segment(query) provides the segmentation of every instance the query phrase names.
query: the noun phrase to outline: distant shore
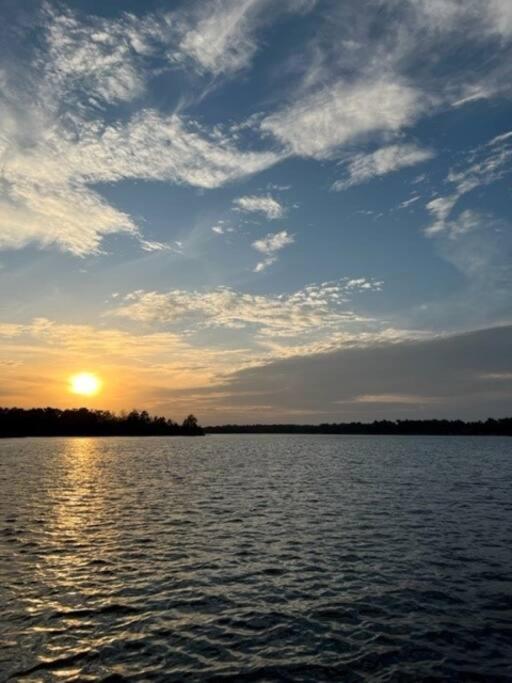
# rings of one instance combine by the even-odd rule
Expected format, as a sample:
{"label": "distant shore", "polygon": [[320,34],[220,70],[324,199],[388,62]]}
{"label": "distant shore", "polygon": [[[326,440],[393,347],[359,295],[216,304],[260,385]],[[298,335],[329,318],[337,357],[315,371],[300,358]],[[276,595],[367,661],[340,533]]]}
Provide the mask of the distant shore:
{"label": "distant shore", "polygon": [[26,409],[0,407],[0,437],[61,436],[99,437],[104,436],[202,436],[206,434],[271,434],[348,435],[473,436],[512,436],[512,417],[474,421],[432,419],[426,420],[380,420],[366,423],[360,422],[308,424],[230,424],[201,427],[195,415],[189,415],[181,424],[169,418],[152,416],[145,411],[116,414],[109,411],[91,410],[84,408],[63,410],[51,407]]}
{"label": "distant shore", "polygon": [[409,435],[424,436],[428,435],[445,436],[512,436],[512,418],[505,418],[495,419],[489,418],[484,421],[440,420],[398,420],[394,421],[384,420],[367,423],[358,422],[344,423],[325,423],[316,425],[282,424],[261,424],[208,426],[204,428],[205,434],[318,434],[363,435]]}

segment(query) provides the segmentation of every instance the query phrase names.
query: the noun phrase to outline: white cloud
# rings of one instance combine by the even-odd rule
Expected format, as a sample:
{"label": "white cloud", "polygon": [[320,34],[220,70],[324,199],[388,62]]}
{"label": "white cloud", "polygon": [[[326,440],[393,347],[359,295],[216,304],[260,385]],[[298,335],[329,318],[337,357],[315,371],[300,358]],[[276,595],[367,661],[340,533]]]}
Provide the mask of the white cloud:
{"label": "white cloud", "polygon": [[106,125],[81,121],[82,133],[78,140],[69,137],[67,129],[57,124],[52,128],[43,128],[41,135],[30,147],[17,143],[16,135],[8,136],[3,157],[4,196],[0,244],[4,247],[17,248],[33,241],[45,246],[52,244],[78,255],[96,252],[104,235],[116,232],[128,232],[135,236],[139,234],[137,226],[129,216],[112,207],[87,185],[100,182],[116,182],[130,177],[184,183],[203,188],[212,188],[268,167],[278,159],[274,153],[241,152],[227,138],[212,138],[207,132],[187,124],[177,116],[163,117],[152,111],[145,111],[124,125]]}
{"label": "white cloud", "polygon": [[[289,94],[291,106],[264,119],[261,125],[297,154],[322,158],[332,155],[339,145],[380,132],[387,143],[394,132],[415,122],[420,115],[436,108],[510,91],[510,39],[512,35],[511,4],[508,0],[403,0],[363,0],[359,3],[330,3],[322,28],[305,46],[303,54],[294,61],[295,70],[301,74],[301,83],[293,82]],[[487,60],[472,60],[484,46],[489,49]],[[374,21],[376,11],[379,15],[378,29]],[[457,58],[458,53],[467,55],[463,61]],[[388,86],[396,86],[396,93]]]}
{"label": "white cloud", "polygon": [[342,190],[352,186],[363,183],[377,176],[383,175],[432,159],[435,154],[430,150],[421,148],[412,144],[397,144],[381,148],[371,154],[360,154],[350,159],[347,166],[348,178],[336,181],[333,185],[333,190]]}
{"label": "white cloud", "polygon": [[452,195],[437,197],[426,204],[427,210],[437,219],[427,228],[426,232],[428,235],[432,235],[442,231],[445,229],[447,219],[459,198],[459,195],[455,194]]}
{"label": "white cloud", "polygon": [[[439,233],[445,233],[449,238],[454,239],[476,230],[489,221],[477,212],[468,209],[461,212],[459,216],[450,220],[446,217],[440,218],[427,228],[425,232],[429,236],[433,236]],[[449,199],[448,204],[453,200]]]}
{"label": "white cloud", "polygon": [[278,219],[284,215],[285,211],[284,207],[274,198],[270,195],[259,196],[257,195],[253,195],[249,196],[244,196],[234,199],[233,204],[243,211],[248,212],[263,213],[269,220]]}
{"label": "white cloud", "polygon": [[262,272],[265,270],[277,261],[277,257],[275,256],[268,256],[263,260],[258,262],[255,266],[253,270],[257,273]]}
{"label": "white cloud", "polygon": [[475,84],[471,83],[464,86],[460,98],[452,102],[452,107],[456,108],[472,102],[484,99],[488,99],[496,93],[496,88],[488,85],[486,86],[480,83]]}
{"label": "white cloud", "polygon": [[213,135],[196,124],[187,122],[177,115],[163,116],[152,110],[145,110],[124,126],[109,126],[98,132],[90,142],[77,147],[77,160],[82,166],[80,171],[86,180],[90,165],[90,173],[106,180],[117,180],[128,177],[173,181],[207,189],[218,187],[226,183],[260,171],[276,163],[280,157],[272,152],[244,152],[239,150],[230,139],[219,134]]}
{"label": "white cloud", "polygon": [[487,11],[488,18],[491,28],[504,38],[512,36],[512,5],[509,0],[489,0],[488,3],[484,3],[483,11]]}
{"label": "white cloud", "polygon": [[264,3],[260,0],[215,0],[201,6],[201,14],[195,26],[186,30],[180,44],[180,50],[198,63],[201,68],[216,74],[238,71],[248,65],[257,48],[253,33],[258,13]]}
{"label": "white cloud", "polygon": [[323,158],[331,157],[341,145],[348,143],[359,137],[378,132],[396,132],[414,122],[424,108],[424,102],[419,92],[407,84],[387,79],[376,79],[352,84],[338,83],[307,96],[283,110],[267,117],[261,122],[261,129],[273,135],[296,155]]}
{"label": "white cloud", "polygon": [[449,222],[448,229],[451,238],[455,238],[461,235],[463,235],[478,229],[482,224],[482,216],[474,211],[468,209],[464,211],[455,219]]}
{"label": "white cloud", "polygon": [[205,128],[176,114],[166,115],[144,108],[125,120],[103,119],[102,106],[138,97],[150,75],[150,58],[160,55],[173,34],[169,15],[161,14],[138,18],[126,13],[114,20],[79,15],[67,10],[60,12],[48,7],[41,13],[45,37],[34,61],[16,66],[16,74],[11,74],[7,67],[0,75],[3,86],[0,96],[0,189],[1,193],[0,248],[19,248],[31,243],[46,247],[53,246],[80,256],[101,251],[101,241],[108,234],[124,232],[139,240],[143,250],[170,248],[162,243],[144,239],[133,218],[112,206],[93,189],[92,185],[132,179],[155,180],[186,184],[205,189],[215,188],[269,167],[282,157],[276,152],[244,151],[218,128]]}
{"label": "white cloud", "polygon": [[345,282],[344,287],[346,291],[365,291],[363,290],[381,291],[383,283],[378,281],[372,280],[365,278],[357,278],[353,279],[347,279]]}
{"label": "white cloud", "polygon": [[190,15],[181,20],[181,38],[179,46],[179,52],[174,54],[174,58],[179,60],[184,55],[196,62],[200,69],[218,75],[236,72],[249,66],[258,46],[255,34],[260,27],[281,12],[302,13],[310,11],[315,4],[315,0],[283,0],[279,3],[272,4],[269,0],[209,0],[209,2],[196,4]]}
{"label": "white cloud", "polygon": [[487,185],[499,181],[511,170],[510,165],[512,161],[512,144],[511,135],[507,132],[492,139],[489,143],[478,148],[469,154],[470,165],[459,171],[451,171],[447,178],[448,182],[455,185],[458,196],[465,194],[482,185]]}
{"label": "white cloud", "polygon": [[483,373],[478,376],[479,379],[488,380],[495,380],[512,381],[512,372],[501,372],[499,373]]}
{"label": "white cloud", "polygon": [[439,401],[439,397],[420,396],[412,394],[365,394],[357,396],[353,399],[356,403],[397,404],[409,404],[418,405],[431,403],[435,403]]}
{"label": "white cloud", "polygon": [[278,160],[276,153],[241,151],[232,140],[219,132],[205,129],[176,115],[162,115],[152,110],[142,110],[127,120],[107,123],[100,118],[99,101],[108,104],[135,97],[143,86],[145,72],[141,63],[165,37],[169,19],[148,17],[140,21],[125,13],[116,21],[89,17],[81,23],[72,12],[58,13],[48,9],[44,14],[47,51],[40,49],[36,62],[17,66],[16,75],[4,70],[1,75],[5,87],[0,95],[0,248],[19,248],[31,243],[46,247],[54,246],[77,255],[100,252],[103,236],[123,232],[138,238],[144,250],[168,248],[163,244],[143,239],[135,222],[130,216],[112,206],[93,189],[91,185],[134,178],[184,183],[203,188],[213,188],[266,168]]}
{"label": "white cloud", "polygon": [[399,204],[398,209],[403,209],[407,208],[417,202],[421,197],[422,196],[417,194],[412,196],[407,200],[405,200]]}
{"label": "white cloud", "polygon": [[[241,68],[255,52],[254,30],[281,12],[309,11],[313,3],[288,0],[277,9],[267,0],[216,0],[174,17],[164,13],[138,18],[126,12],[114,20],[49,9],[43,12],[46,33],[37,50],[37,59],[9,74],[7,64],[0,73],[0,174],[2,211],[0,246],[14,249],[31,243],[59,248],[81,255],[100,251],[103,237],[120,231],[141,240],[142,249],[156,248],[156,242],[144,241],[134,219],[110,204],[93,189],[95,184],[136,178],[186,184],[203,189],[214,188],[264,170],[291,154],[321,158],[333,157],[341,146],[380,132],[388,139],[424,112],[427,100],[417,88],[397,76],[399,69],[365,67],[342,83],[330,70],[321,87],[314,78],[291,105],[265,117],[259,130],[274,136],[283,146],[279,149],[259,152],[241,148],[239,131],[201,126],[183,116],[144,109],[118,120],[105,117],[103,107],[137,98],[151,78],[152,58],[169,56],[170,42],[178,37],[193,58],[215,73]],[[425,159],[428,151],[396,143],[368,155],[358,155],[348,164],[349,178],[336,184],[361,182],[369,178]],[[449,177],[457,195],[485,182],[482,177],[500,173],[510,152],[506,140],[501,160],[497,143],[489,165]],[[282,217],[285,208],[271,195],[239,197],[239,209],[262,212],[269,219]],[[505,3],[495,0],[488,4],[491,15],[507,26],[509,11]],[[445,21],[459,3],[437,2]],[[431,230],[442,229],[442,219]],[[197,43],[199,33],[206,39]]]}
{"label": "white cloud", "polygon": [[452,192],[447,195],[434,198],[425,205],[427,209],[435,219],[433,223],[425,229],[427,235],[432,236],[447,230],[454,237],[469,230],[469,212],[462,216],[456,221],[450,221],[449,218],[458,201],[465,195],[479,187],[488,185],[501,180],[512,171],[512,132],[507,132],[494,138],[488,143],[473,150],[467,155],[462,168],[455,170],[451,170],[447,177],[447,183],[452,186]]}
{"label": "white cloud", "polygon": [[253,248],[266,256],[266,258],[262,261],[257,263],[254,270],[256,272],[261,272],[274,263],[277,259],[276,253],[294,242],[294,236],[289,234],[286,230],[275,233],[269,233],[263,238],[252,243]]}
{"label": "white cloud", "polygon": [[133,235],[138,235],[137,227],[128,215],[110,206],[96,194],[83,187],[74,185],[51,185],[47,186],[20,179],[9,188],[4,199],[0,199],[0,248],[20,249],[33,241],[43,246],[55,246],[79,256],[98,252],[102,238],[109,234],[123,232]]}
{"label": "white cloud", "polygon": [[[208,291],[194,291],[176,290],[161,292],[138,290],[125,296],[123,304],[110,311],[111,315],[129,319],[139,323],[152,324],[156,323],[187,327],[189,336],[194,331],[204,333],[204,328],[224,328],[238,334],[243,330],[251,334],[257,343],[269,348],[272,338],[296,339],[290,348],[297,346],[304,350],[309,343],[332,342],[333,332],[357,334],[361,325],[368,324],[368,319],[351,311],[348,305],[351,297],[358,293],[382,291],[382,282],[366,278],[345,279],[310,285],[291,294],[273,296],[257,295],[239,292],[227,287],[221,287]],[[285,353],[284,346],[279,353]]]}
{"label": "white cloud", "polygon": [[174,245],[157,241],[140,238],[139,242],[143,250],[148,252],[159,251],[180,251],[178,247],[178,243],[175,242]]}
{"label": "white cloud", "polygon": [[512,36],[512,6],[509,0],[487,0],[483,2],[479,0],[428,0],[409,0],[410,5],[418,12],[418,19],[422,24],[427,26],[433,31],[443,32],[454,31],[465,31],[474,35],[498,35],[504,38]]}
{"label": "white cloud", "polygon": [[110,103],[132,99],[144,91],[144,77],[141,67],[145,57],[151,56],[156,46],[166,42],[169,17],[161,16],[158,20],[150,15],[144,18],[125,13],[118,19],[112,20],[91,16],[79,20],[73,12],[65,10],[58,12],[47,5],[45,12],[47,48],[48,52],[39,58],[45,62],[44,68],[48,85],[53,93],[57,90],[61,92],[72,93],[75,98],[79,92],[82,102],[91,102],[91,98]]}
{"label": "white cloud", "polygon": [[294,243],[294,237],[286,232],[288,231],[282,231],[277,233],[269,233],[262,239],[254,241],[252,245],[256,250],[264,254],[272,254],[290,244]]}

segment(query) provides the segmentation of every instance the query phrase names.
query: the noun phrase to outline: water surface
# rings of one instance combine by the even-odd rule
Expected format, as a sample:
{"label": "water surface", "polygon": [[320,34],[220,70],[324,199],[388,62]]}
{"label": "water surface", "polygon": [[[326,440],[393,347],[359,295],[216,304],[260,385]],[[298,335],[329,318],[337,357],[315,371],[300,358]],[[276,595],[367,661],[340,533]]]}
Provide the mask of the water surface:
{"label": "water surface", "polygon": [[512,439],[484,438],[234,435],[199,438],[24,439],[0,441],[0,681],[173,681],[204,680],[305,681],[512,681]]}

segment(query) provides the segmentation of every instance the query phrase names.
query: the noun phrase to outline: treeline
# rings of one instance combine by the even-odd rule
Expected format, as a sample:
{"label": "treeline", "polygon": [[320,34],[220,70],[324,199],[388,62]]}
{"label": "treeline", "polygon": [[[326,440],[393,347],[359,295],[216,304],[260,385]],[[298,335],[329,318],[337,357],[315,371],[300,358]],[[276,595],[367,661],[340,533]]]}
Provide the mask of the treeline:
{"label": "treeline", "polygon": [[199,426],[196,417],[191,414],[180,424],[164,417],[152,417],[145,411],[134,411],[117,415],[109,411],[91,410],[84,408],[63,410],[49,407],[32,409],[10,408],[0,408],[0,437],[21,436],[176,436],[195,436],[204,435],[204,430]]}
{"label": "treeline", "polygon": [[317,425],[275,424],[232,425],[210,426],[205,428],[205,433],[236,434],[340,434],[355,435],[359,434],[378,435],[447,435],[471,436],[475,435],[512,436],[512,418],[494,419],[490,418],[484,421],[467,422],[460,420],[399,420],[391,421],[387,420],[375,421],[371,423],[354,422],[348,423],[325,423]]}

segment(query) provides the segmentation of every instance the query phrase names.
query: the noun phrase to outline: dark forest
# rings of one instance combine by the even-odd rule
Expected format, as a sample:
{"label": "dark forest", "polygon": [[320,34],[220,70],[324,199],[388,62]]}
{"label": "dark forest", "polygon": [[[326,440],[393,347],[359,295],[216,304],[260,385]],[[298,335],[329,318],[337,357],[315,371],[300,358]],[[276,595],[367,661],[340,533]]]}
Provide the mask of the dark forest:
{"label": "dark forest", "polygon": [[204,434],[204,430],[199,426],[196,417],[191,414],[180,424],[164,417],[152,417],[145,411],[134,411],[117,415],[109,411],[91,410],[84,408],[63,410],[49,407],[32,409],[10,408],[0,408],[0,437],[21,436],[199,436]]}

